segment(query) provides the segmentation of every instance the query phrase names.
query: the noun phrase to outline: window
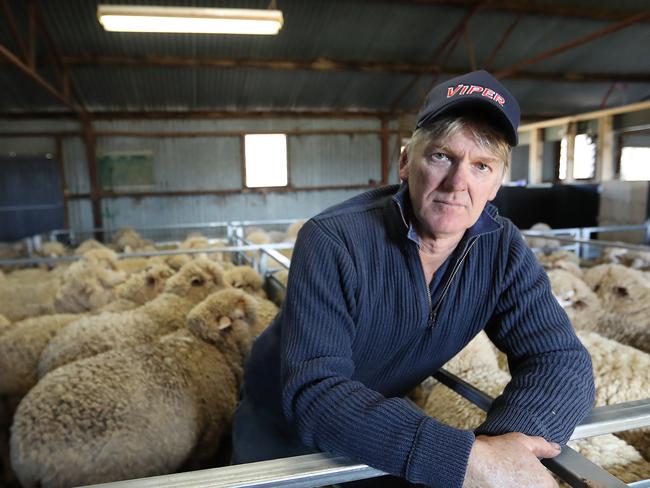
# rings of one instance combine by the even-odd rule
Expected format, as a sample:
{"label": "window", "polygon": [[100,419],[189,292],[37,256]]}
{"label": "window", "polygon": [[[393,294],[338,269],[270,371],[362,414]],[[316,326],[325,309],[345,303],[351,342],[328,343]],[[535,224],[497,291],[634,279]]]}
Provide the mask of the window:
{"label": "window", "polygon": [[623,147],[621,153],[620,172],[621,170],[621,179],[625,181],[646,181],[650,180],[650,147]]}
{"label": "window", "polygon": [[[573,166],[573,179],[589,179],[595,177],[596,147],[596,142],[595,138],[587,134],[577,134],[574,139]],[[560,151],[559,180],[567,180],[567,168],[568,150],[567,135],[561,139]]]}
{"label": "window", "polygon": [[287,143],[285,134],[257,134],[253,135],[245,135],[245,157],[246,187],[270,187],[287,186],[288,182],[287,167]]}

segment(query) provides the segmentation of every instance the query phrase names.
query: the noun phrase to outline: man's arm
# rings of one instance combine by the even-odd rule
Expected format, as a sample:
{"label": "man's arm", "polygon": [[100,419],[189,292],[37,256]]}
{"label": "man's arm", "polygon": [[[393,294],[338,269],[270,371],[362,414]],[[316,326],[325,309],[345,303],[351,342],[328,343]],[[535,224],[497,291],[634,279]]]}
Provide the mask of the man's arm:
{"label": "man's arm", "polygon": [[510,258],[504,280],[501,297],[494,318],[486,329],[489,337],[508,357],[512,379],[502,394],[493,402],[485,422],[476,430],[477,434],[495,435],[510,432],[518,432],[541,437],[561,444],[567,441],[576,425],[592,408],[594,400],[594,383],[590,356],[577,337],[566,314],[552,295],[549,280],[534,256],[514,227],[510,225],[510,231],[513,235],[510,247]]}
{"label": "man's arm", "polygon": [[472,432],[451,428],[427,416],[404,399],[385,397],[361,383],[351,379],[354,373],[353,348],[355,329],[357,271],[347,251],[333,236],[312,221],[303,227],[294,251],[288,289],[282,313],[282,358],[283,404],[285,415],[306,445],[346,456],[416,483],[458,488],[462,485],[468,458],[475,439]]}

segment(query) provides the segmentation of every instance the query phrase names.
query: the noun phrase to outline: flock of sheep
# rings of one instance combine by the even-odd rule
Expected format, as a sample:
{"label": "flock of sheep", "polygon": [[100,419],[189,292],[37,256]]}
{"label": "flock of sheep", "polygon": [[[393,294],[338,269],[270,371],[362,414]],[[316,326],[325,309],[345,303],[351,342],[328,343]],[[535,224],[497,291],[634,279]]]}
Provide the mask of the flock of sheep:
{"label": "flock of sheep", "polygon": [[[0,273],[0,447],[4,486],[56,488],[135,478],[228,464],[228,436],[242,378],[244,360],[254,338],[270,323],[278,307],[265,297],[262,277],[251,267],[234,265],[215,243],[194,234],[179,245],[178,254],[146,258],[118,259],[115,251],[148,251],[156,247],[129,229],[116,234],[111,249],[91,239],[71,252],[58,243],[45,244],[39,253],[48,256],[78,253],[80,260],[50,269],[21,269]],[[592,355],[598,406],[650,398],[650,259],[618,251],[606,253],[607,264],[581,263],[573,254],[561,251],[538,256],[549,275],[554,293]],[[650,428],[570,442],[580,453],[628,483],[650,477]],[[495,397],[509,381],[507,361],[482,333],[445,368]],[[446,387],[429,379],[413,396],[430,416],[460,428],[470,429],[482,423],[485,414]],[[257,244],[294,240],[301,221],[280,237],[257,229],[247,233],[246,240]],[[210,253],[182,254],[185,249],[212,249]]]}

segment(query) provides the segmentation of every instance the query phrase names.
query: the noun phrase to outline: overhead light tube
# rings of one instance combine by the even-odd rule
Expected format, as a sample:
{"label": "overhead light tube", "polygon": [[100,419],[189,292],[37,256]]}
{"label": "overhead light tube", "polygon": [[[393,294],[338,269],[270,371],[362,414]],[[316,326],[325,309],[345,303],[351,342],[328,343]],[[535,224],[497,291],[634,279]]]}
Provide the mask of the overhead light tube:
{"label": "overhead light tube", "polygon": [[98,19],[106,31],[126,32],[185,33],[233,34],[276,35],[283,25],[283,16],[281,11],[277,10],[175,7],[148,6],[103,5],[99,4],[97,10]]}

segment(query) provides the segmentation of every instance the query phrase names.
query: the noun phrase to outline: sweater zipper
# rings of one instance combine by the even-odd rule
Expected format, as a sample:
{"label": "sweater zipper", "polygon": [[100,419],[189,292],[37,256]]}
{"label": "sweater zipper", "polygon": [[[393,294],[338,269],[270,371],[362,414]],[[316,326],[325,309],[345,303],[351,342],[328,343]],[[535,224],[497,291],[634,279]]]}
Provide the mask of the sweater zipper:
{"label": "sweater zipper", "polygon": [[473,246],[477,241],[480,236],[476,236],[468,245],[461,256],[455,264],[450,277],[445,284],[442,294],[435,307],[432,306],[432,299],[430,291],[427,286],[427,294],[430,310],[428,320],[428,328],[431,329],[435,326],[435,322],[437,318],[437,314],[448,291],[455,276],[460,268],[461,265],[464,260]]}

